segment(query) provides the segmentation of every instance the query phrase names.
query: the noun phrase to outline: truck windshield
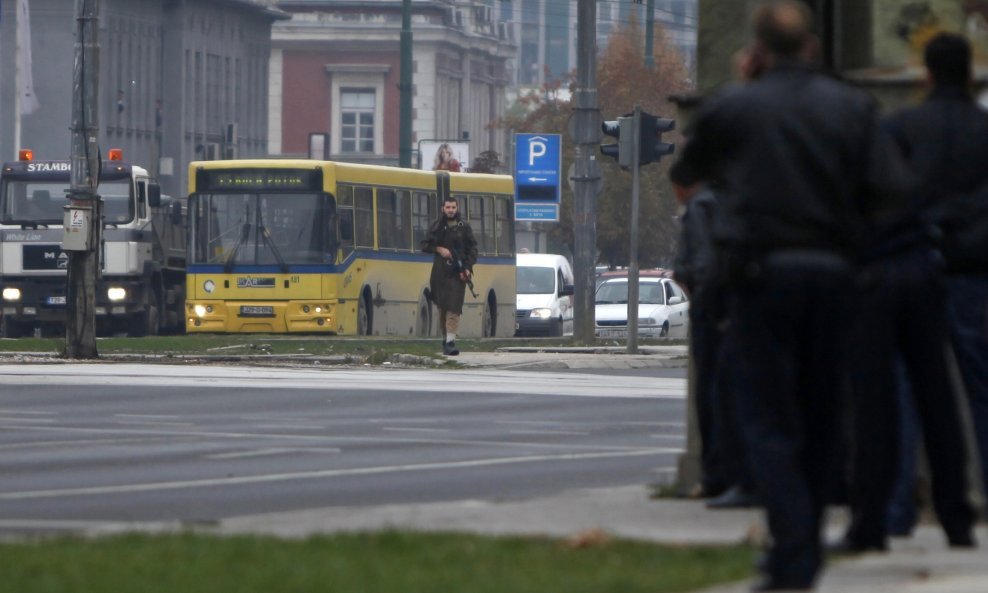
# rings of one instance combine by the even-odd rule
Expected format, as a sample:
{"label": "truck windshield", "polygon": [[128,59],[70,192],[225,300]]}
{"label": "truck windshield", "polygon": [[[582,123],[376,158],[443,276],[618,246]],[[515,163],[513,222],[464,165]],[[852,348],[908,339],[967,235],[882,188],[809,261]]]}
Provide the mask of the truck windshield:
{"label": "truck windshield", "polygon": [[228,270],[241,265],[276,265],[287,271],[288,265],[309,265],[333,263],[336,255],[335,210],[332,200],[324,194],[198,194],[190,198],[192,263],[205,264],[221,264]]}
{"label": "truck windshield", "polygon": [[[63,207],[69,204],[65,192],[70,187],[68,182],[44,180],[36,181],[17,179],[6,179],[3,184],[0,199],[0,224],[22,224],[61,225],[63,221]],[[98,192],[104,200],[104,220],[109,223],[117,224],[128,223],[134,219],[134,200],[129,180],[103,182],[99,185]]]}

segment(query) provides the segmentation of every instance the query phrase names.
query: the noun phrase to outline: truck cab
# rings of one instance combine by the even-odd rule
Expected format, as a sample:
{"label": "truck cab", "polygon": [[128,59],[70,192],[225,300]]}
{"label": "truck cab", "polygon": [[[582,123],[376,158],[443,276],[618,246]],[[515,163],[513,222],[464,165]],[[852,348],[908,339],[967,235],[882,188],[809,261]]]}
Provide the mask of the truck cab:
{"label": "truck cab", "polygon": [[[160,196],[160,189],[144,168],[124,162],[121,151],[114,149],[102,164],[97,192],[101,200],[100,275],[97,281],[95,317],[100,334],[126,333],[132,335],[155,333],[172,326],[181,327],[180,306],[169,316],[168,304],[183,299],[185,256],[183,222],[170,214],[175,208]],[[69,203],[66,192],[71,186],[71,162],[63,160],[35,160],[31,151],[22,150],[18,161],[4,163],[0,172],[0,305],[2,309],[1,334],[8,338],[39,333],[51,336],[63,330],[67,312],[69,255],[63,248],[65,211]]]}

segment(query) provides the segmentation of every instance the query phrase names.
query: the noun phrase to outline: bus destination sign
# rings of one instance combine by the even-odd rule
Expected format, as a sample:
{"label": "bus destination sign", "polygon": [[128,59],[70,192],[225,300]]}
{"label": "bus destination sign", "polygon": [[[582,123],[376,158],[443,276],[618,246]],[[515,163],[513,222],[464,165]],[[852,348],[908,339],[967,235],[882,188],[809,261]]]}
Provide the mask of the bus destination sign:
{"label": "bus destination sign", "polygon": [[240,168],[238,169],[200,169],[197,173],[197,188],[200,193],[239,191],[276,191],[280,190],[311,191],[317,192],[322,191],[322,178],[321,171],[317,169],[259,168]]}

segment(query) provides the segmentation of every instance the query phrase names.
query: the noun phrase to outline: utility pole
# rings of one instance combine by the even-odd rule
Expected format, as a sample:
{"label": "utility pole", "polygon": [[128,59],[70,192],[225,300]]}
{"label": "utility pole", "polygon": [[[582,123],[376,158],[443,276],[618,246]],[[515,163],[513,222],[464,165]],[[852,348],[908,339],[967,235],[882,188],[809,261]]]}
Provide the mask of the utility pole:
{"label": "utility pole", "polygon": [[411,6],[412,0],[402,0],[402,26],[400,36],[400,79],[399,83],[400,101],[399,156],[399,166],[405,168],[411,168],[412,144],[412,45],[413,37],[411,27]]}
{"label": "utility pole", "polygon": [[575,278],[574,339],[577,343],[588,344],[594,342],[594,293],[595,281],[593,273],[596,261],[596,200],[601,188],[601,174],[595,155],[600,139],[601,116],[598,107],[596,80],[596,0],[579,0],[578,8],[577,59],[577,82],[573,100],[574,110],[570,120],[569,132],[575,146],[574,174],[572,178],[574,193],[573,222],[574,230],[574,274]]}
{"label": "utility pole", "polygon": [[654,0],[647,0],[646,8],[645,29],[645,55],[644,64],[649,70],[654,69],[655,64],[653,55],[654,51],[654,15],[655,11],[654,6]]}
{"label": "utility pole", "polygon": [[99,252],[102,224],[102,204],[97,192],[101,163],[98,141],[98,84],[100,67],[99,26],[99,0],[76,0],[77,17],[73,85],[73,114],[71,156],[71,188],[68,192],[69,204],[66,208],[63,248],[68,254],[67,288],[66,342],[63,357],[74,359],[98,359],[95,330],[95,297],[97,277],[100,271]]}

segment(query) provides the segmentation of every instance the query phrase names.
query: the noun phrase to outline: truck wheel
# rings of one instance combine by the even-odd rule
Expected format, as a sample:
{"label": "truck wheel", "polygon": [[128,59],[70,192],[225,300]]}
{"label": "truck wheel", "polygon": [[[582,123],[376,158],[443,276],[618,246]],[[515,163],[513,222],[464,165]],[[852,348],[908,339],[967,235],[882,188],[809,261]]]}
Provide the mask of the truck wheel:
{"label": "truck wheel", "polygon": [[160,324],[161,302],[160,294],[154,289],[149,296],[148,301],[147,309],[143,312],[137,314],[134,328],[131,332],[131,336],[138,337],[153,335],[159,335],[160,331]]}
{"label": "truck wheel", "polygon": [[18,338],[24,335],[22,326],[10,318],[4,317],[0,323],[0,333],[2,333],[2,337],[9,338]]}

